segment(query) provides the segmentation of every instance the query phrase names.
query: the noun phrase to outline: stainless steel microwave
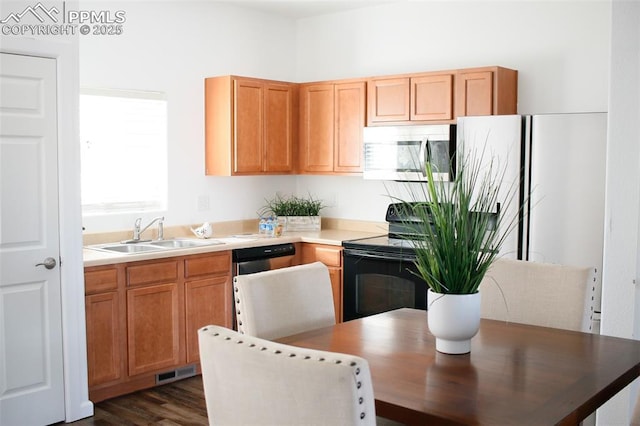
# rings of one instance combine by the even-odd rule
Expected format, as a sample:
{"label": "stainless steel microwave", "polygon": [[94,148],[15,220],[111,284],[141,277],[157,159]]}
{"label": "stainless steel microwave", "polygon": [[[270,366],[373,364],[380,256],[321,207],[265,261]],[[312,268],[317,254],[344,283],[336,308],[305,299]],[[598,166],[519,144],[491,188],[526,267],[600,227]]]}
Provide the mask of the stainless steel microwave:
{"label": "stainless steel microwave", "polygon": [[433,171],[435,180],[449,181],[454,174],[455,143],[456,145],[455,125],[420,125],[418,126],[395,126],[365,127],[363,135],[364,149],[364,179],[404,181],[425,181],[429,179],[426,173],[426,162],[430,163]]}

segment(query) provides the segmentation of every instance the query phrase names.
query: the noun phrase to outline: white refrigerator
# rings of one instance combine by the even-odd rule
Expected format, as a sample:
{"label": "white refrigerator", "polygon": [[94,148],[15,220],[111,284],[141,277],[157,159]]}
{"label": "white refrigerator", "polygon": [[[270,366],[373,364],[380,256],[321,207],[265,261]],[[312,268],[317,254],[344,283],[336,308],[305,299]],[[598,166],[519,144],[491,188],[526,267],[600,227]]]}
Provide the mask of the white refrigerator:
{"label": "white refrigerator", "polygon": [[518,186],[517,195],[518,201],[501,213],[513,215],[521,204],[525,213],[503,246],[502,253],[505,257],[542,262],[596,267],[596,313],[600,311],[604,226],[607,113],[576,113],[564,114],[463,117],[457,120],[457,149],[469,152],[486,148],[488,153],[499,158],[501,167],[506,167],[505,181]]}

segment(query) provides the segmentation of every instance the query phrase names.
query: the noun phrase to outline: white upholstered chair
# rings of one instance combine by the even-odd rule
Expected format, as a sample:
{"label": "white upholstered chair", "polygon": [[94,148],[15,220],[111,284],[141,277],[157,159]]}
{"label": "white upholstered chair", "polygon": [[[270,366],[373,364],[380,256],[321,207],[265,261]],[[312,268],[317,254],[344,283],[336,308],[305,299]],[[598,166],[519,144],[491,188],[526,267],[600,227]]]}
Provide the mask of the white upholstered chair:
{"label": "white upholstered chair", "polygon": [[[238,330],[242,334],[270,340],[322,327],[334,325],[336,321],[331,282],[327,267],[321,262],[314,263],[236,276],[234,280],[234,293]],[[374,416],[373,424],[380,426],[396,426],[402,424],[385,418]],[[319,424],[353,424],[348,422],[333,423],[323,420]],[[333,389],[329,386],[326,390],[327,394],[333,393]]]}
{"label": "white upholstered chair", "polygon": [[207,411],[210,425],[338,425],[367,426],[376,424],[375,406],[369,366],[366,360],[356,356],[294,347],[242,334],[220,326],[205,326],[198,331],[200,356]]}
{"label": "white upholstered chair", "polygon": [[498,259],[488,271],[480,287],[481,293],[481,317],[491,319],[578,331],[591,332],[592,324],[595,283],[595,269],[591,267],[580,267],[505,259]]}
{"label": "white upholstered chair", "polygon": [[[481,317],[491,319],[585,332],[592,332],[592,323],[594,306],[595,272],[594,267],[582,267],[504,259],[498,259],[487,272],[480,286],[481,296]],[[595,425],[595,412],[581,422],[582,426]]]}
{"label": "white upholstered chair", "polygon": [[319,261],[314,263],[237,276],[234,279],[234,296],[238,328],[240,333],[271,340],[317,328],[334,325],[336,321],[331,283],[327,267]]}

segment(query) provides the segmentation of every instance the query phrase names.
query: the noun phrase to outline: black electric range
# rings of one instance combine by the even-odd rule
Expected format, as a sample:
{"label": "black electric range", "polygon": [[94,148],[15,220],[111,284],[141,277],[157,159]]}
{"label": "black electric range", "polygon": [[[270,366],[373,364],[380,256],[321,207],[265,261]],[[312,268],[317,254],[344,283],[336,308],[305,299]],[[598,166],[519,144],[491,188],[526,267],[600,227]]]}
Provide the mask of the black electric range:
{"label": "black electric range", "polygon": [[421,225],[418,218],[406,213],[406,205],[392,204],[387,207],[386,219],[389,224],[389,234],[343,242],[344,273],[343,278],[343,320],[349,320],[404,307],[426,309],[427,285],[418,274],[415,264],[415,249],[413,241],[420,236],[416,231]]}
{"label": "black electric range", "polygon": [[422,228],[421,218],[409,212],[417,207],[417,203],[407,203],[405,204],[395,203],[388,205],[385,218],[389,225],[389,233],[384,235],[346,241],[342,244],[345,250],[358,250],[362,252],[368,252],[372,254],[382,255],[387,254],[396,257],[406,256],[406,258],[411,260],[415,259],[415,245],[414,240],[421,237],[417,229]]}

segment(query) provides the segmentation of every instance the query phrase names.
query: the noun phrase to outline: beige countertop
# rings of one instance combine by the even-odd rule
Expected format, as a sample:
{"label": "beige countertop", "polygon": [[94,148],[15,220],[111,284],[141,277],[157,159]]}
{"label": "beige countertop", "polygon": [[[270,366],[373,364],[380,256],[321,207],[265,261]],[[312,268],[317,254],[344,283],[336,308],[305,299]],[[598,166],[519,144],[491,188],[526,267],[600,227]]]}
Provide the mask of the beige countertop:
{"label": "beige countertop", "polygon": [[84,266],[88,267],[146,260],[151,260],[179,256],[207,253],[250,247],[300,242],[333,245],[340,246],[343,241],[369,237],[383,234],[387,231],[382,229],[378,232],[355,230],[333,229],[325,229],[327,230],[300,232],[287,232],[279,237],[266,237],[255,234],[241,234],[214,236],[210,239],[223,238],[226,243],[188,248],[175,248],[143,253],[130,254],[106,252],[84,247],[83,252]]}

